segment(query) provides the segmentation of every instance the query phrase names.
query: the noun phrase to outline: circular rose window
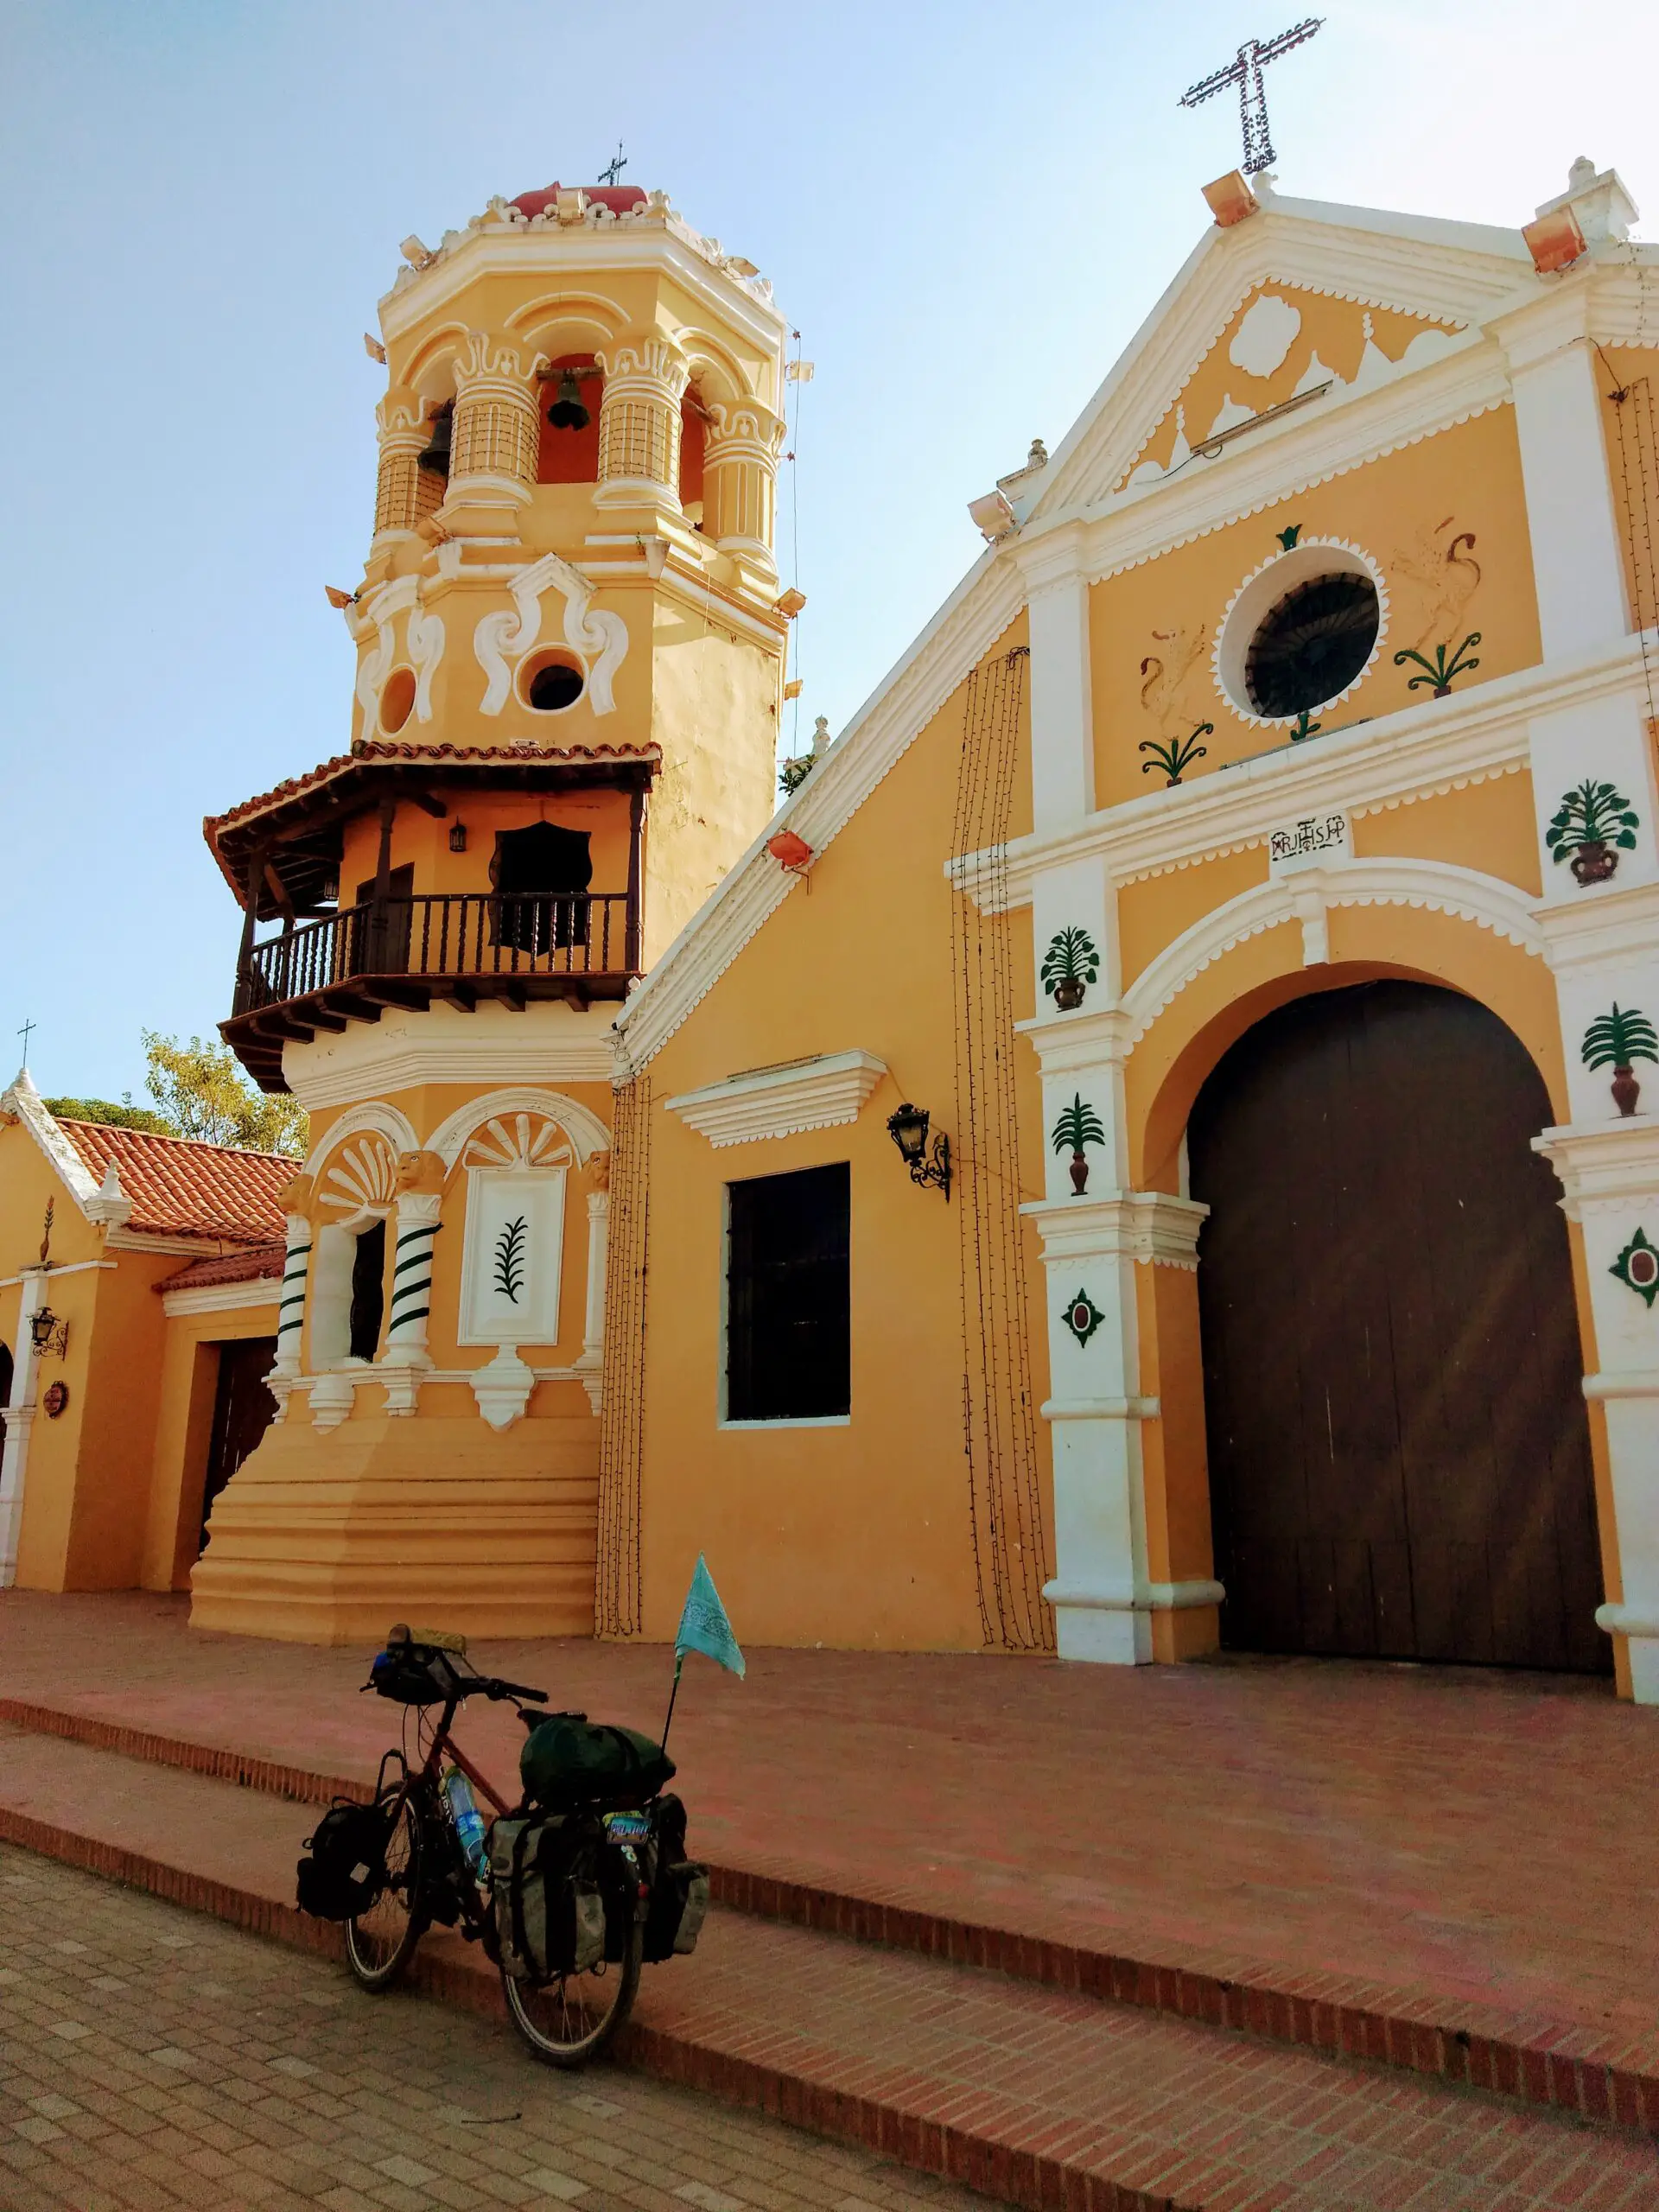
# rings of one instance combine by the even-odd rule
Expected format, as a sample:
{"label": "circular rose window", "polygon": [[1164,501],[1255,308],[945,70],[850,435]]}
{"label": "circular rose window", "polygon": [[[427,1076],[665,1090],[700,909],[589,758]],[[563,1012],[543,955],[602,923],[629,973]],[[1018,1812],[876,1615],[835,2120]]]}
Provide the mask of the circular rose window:
{"label": "circular rose window", "polygon": [[1374,663],[1381,646],[1388,611],[1388,594],[1379,569],[1358,548],[1332,540],[1306,541],[1266,562],[1239,587],[1219,629],[1214,653],[1215,679],[1230,707],[1247,722],[1287,724],[1334,703],[1354,687]]}

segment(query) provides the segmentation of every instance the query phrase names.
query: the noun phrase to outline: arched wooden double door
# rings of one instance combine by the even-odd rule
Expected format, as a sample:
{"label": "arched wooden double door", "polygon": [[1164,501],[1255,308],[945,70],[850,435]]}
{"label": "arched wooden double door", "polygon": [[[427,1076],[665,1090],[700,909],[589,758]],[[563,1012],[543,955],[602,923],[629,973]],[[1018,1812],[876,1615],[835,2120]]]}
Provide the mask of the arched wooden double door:
{"label": "arched wooden double door", "polygon": [[1513,1033],[1481,1005],[1450,991],[1388,981],[1304,997],[1265,1017],[1232,1047],[1209,1077],[1188,1122],[1191,1194],[1212,1208],[1200,1242],[1199,1286],[1210,1477],[1224,1645],[1236,1649],[1493,1663],[1589,1672],[1610,1670],[1610,1646],[1592,1621],[1601,1592],[1582,1366],[1567,1233],[1554,1173],[1529,1142],[1553,1117],[1541,1078]]}

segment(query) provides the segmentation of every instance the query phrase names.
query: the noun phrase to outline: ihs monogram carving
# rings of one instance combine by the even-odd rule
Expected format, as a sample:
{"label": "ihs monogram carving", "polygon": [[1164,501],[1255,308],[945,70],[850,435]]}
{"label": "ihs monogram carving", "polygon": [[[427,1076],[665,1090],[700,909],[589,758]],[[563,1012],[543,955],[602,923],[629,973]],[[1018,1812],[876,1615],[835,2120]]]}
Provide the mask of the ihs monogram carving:
{"label": "ihs monogram carving", "polygon": [[500,610],[480,616],[474,632],[473,650],[488,680],[480,710],[490,716],[501,714],[510,695],[515,666],[539,639],[542,624],[541,596],[551,588],[559,590],[564,600],[563,640],[583,658],[588,670],[585,698],[597,716],[614,711],[613,680],[628,650],[627,627],[620,614],[591,607],[594,586],[556,555],[550,553],[521,572],[510,586],[514,611]]}

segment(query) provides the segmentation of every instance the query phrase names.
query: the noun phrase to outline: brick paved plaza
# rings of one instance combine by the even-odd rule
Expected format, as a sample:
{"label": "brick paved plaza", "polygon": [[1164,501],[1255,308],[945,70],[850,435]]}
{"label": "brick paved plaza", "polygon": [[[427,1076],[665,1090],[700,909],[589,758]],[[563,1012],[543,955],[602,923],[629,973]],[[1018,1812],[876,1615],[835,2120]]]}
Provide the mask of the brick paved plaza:
{"label": "brick paved plaza", "polygon": [[426,2212],[429,2207],[593,2208],[593,2212],[892,2212],[922,2204],[962,2212],[985,2200],[688,2092],[605,2067],[569,2078],[535,2064],[509,2030],[404,1995],[365,1999],[338,1964],[291,1951],[68,1868],[0,1845],[0,2204],[8,2212],[156,2212],[175,2204],[224,2212],[321,2206],[328,2212]]}

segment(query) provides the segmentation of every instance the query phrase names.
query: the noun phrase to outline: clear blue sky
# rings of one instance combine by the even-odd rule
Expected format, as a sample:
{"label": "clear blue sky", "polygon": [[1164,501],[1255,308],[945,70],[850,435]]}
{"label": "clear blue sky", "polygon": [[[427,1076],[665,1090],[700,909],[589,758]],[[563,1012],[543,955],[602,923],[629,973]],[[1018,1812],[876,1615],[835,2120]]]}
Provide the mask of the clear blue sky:
{"label": "clear blue sky", "polygon": [[[33,1070],[48,1093],[142,1093],[141,1026],[207,1035],[228,1007],[238,918],[200,838],[200,819],[345,747],[353,656],[321,585],[357,582],[371,524],[378,372],[361,347],[404,235],[461,226],[493,193],[590,180],[622,137],[629,181],[665,188],[690,222],[761,266],[817,363],[798,442],[804,733],[817,712],[839,729],[977,552],[964,504],[1020,461],[1033,434],[1055,444],[1206,223],[1198,188],[1239,158],[1232,102],[1180,111],[1184,86],[1294,17],[1282,0],[1126,6],[1118,0],[758,5],[427,5],[424,0],[8,0],[1,16],[7,498],[0,548],[4,700],[0,861],[0,1081],[16,1063],[16,1028],[34,1016]],[[1531,0],[1334,0],[1324,32],[1268,74],[1282,192],[1514,224],[1560,189],[1575,155],[1612,164],[1659,217],[1659,10],[1585,10]]]}

